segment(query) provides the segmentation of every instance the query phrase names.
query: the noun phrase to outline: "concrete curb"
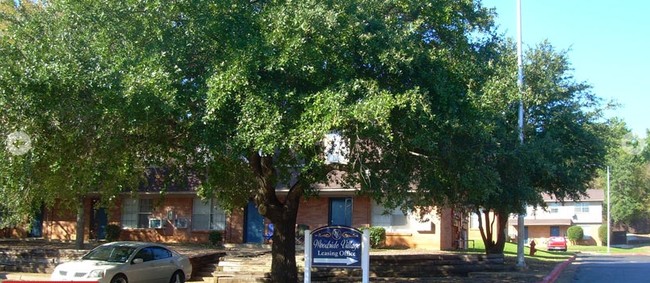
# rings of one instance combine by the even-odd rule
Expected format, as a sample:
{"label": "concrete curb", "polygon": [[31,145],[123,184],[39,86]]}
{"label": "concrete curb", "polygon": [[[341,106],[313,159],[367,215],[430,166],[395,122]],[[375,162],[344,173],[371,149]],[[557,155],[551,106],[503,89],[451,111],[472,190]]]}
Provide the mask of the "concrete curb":
{"label": "concrete curb", "polygon": [[48,281],[50,278],[50,274],[40,273],[30,273],[16,272],[6,273],[0,272],[0,283],[7,281]]}
{"label": "concrete curb", "polygon": [[546,276],[538,283],[552,283],[556,281],[564,269],[575,260],[576,256],[577,255],[574,255],[568,259],[564,262],[560,263]]}

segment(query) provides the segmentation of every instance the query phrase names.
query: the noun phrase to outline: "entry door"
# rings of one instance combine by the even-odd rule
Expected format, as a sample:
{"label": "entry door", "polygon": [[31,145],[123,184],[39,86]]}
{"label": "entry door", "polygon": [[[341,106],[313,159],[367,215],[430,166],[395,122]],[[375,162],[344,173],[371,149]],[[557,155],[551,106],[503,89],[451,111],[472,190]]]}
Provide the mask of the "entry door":
{"label": "entry door", "polygon": [[97,236],[97,239],[105,239],[106,237],[107,216],[106,211],[105,213],[105,208],[100,208],[95,211],[95,221],[96,227],[95,225],[96,230],[95,232]]}
{"label": "entry door", "polygon": [[335,225],[352,226],[352,214],[353,202],[352,198],[330,198],[329,221],[329,225]]}
{"label": "entry door", "polygon": [[41,208],[34,216],[29,234],[30,237],[42,237],[43,235],[42,231],[43,221],[43,209],[41,206]]}
{"label": "entry door", "polygon": [[264,218],[259,214],[258,210],[255,205],[254,202],[250,201],[247,206],[245,213],[245,235],[244,242],[249,243],[263,243],[264,227]]}
{"label": "entry door", "polygon": [[108,223],[107,216],[105,208],[101,207],[97,208],[99,199],[93,199],[91,202],[92,207],[91,211],[89,227],[91,234],[91,238],[96,239],[105,239],[106,235],[106,227]]}

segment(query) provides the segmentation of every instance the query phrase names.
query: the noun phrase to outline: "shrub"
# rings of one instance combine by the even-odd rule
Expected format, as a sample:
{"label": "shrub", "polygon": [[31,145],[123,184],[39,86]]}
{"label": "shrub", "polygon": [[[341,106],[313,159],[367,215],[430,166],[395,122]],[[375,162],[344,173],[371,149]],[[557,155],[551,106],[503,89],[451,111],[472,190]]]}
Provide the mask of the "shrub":
{"label": "shrub", "polygon": [[112,224],[110,224],[106,226],[106,240],[107,242],[111,242],[119,240],[122,228],[118,225]]}
{"label": "shrub", "polygon": [[598,230],[598,234],[602,245],[605,246],[607,242],[608,237],[607,232],[608,232],[607,225],[601,225]]}
{"label": "shrub", "polygon": [[371,248],[380,248],[385,246],[386,234],[386,230],[382,227],[364,227],[360,229],[362,230],[366,230],[366,229],[370,230],[370,242]]}
{"label": "shrub", "polygon": [[208,236],[209,240],[212,245],[220,245],[222,242],[223,237],[222,236],[222,232],[220,231],[210,231],[209,235]]}
{"label": "shrub", "polygon": [[584,232],[582,227],[578,226],[572,226],[568,228],[567,233],[567,238],[572,242],[570,243],[574,244],[579,240],[583,239],[584,235]]}

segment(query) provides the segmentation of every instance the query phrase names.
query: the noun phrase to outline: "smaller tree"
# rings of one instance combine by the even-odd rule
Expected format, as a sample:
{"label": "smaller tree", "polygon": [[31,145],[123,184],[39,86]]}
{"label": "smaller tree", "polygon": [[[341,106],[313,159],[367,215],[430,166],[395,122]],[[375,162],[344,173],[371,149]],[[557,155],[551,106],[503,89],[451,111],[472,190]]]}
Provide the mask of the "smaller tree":
{"label": "smaller tree", "polygon": [[571,243],[575,245],[577,241],[583,239],[584,235],[584,232],[582,227],[578,226],[571,226],[573,227],[569,227],[567,231],[567,237],[571,242]]}
{"label": "smaller tree", "polygon": [[601,244],[601,245],[605,246],[607,242],[608,236],[609,236],[608,233],[607,225],[601,225],[598,230],[599,240],[600,238]]}

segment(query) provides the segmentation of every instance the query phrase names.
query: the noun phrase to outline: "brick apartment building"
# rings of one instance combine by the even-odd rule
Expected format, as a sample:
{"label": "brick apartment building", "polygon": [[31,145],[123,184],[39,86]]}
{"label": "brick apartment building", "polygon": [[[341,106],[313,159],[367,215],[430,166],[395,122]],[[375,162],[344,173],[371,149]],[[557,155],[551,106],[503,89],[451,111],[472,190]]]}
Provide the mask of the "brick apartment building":
{"label": "brick apartment building", "polygon": [[[98,208],[99,197],[90,195],[84,199],[85,218],[84,233],[86,240],[101,239],[105,238],[105,227],[109,224],[119,225],[122,229],[121,240],[135,240],[167,243],[186,242],[207,242],[210,231],[217,230],[223,233],[224,243],[263,243],[268,220],[261,216],[252,202],[230,214],[225,213],[214,200],[201,200],[192,189],[177,189],[162,194],[158,191],[141,191],[135,194],[125,192],[113,207]],[[303,199],[299,209],[297,223],[306,225],[313,229],[328,225],[344,225],[354,227],[382,226],[387,230],[386,244],[390,246],[433,249],[453,249],[457,247],[466,217],[461,216],[449,209],[430,213],[423,223],[416,215],[405,215],[399,210],[388,214],[384,213],[385,209],[367,197],[357,196],[353,190],[329,188],[321,190],[319,197]],[[32,236],[52,240],[73,241],[76,234],[76,213],[74,209],[66,210],[56,207],[44,210],[36,218],[29,231],[14,230],[10,234],[5,231],[4,236],[21,237]]]}

